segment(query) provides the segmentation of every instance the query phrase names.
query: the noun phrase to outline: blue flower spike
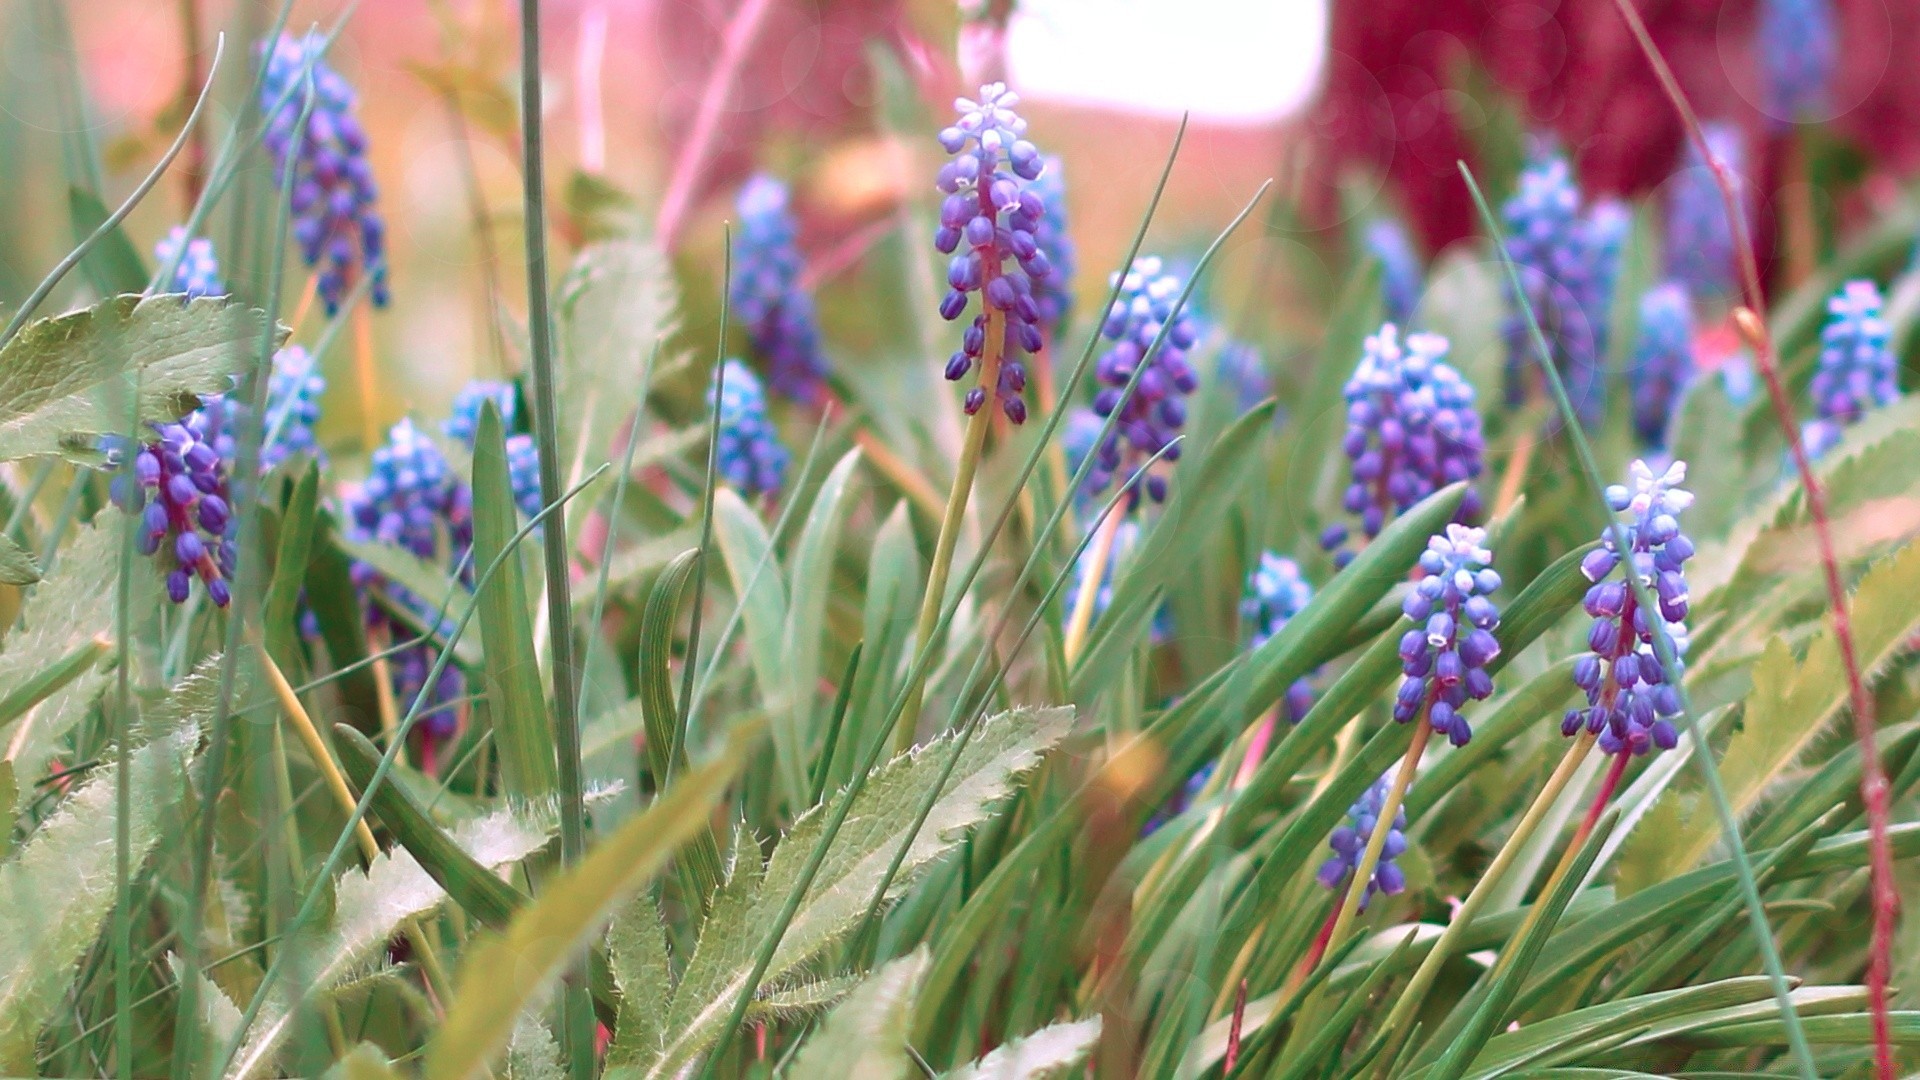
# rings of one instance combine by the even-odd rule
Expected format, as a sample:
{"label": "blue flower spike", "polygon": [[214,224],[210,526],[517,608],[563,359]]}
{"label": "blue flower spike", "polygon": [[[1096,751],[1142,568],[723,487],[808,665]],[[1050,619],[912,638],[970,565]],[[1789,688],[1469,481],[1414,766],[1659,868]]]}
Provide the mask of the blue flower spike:
{"label": "blue flower spike", "polygon": [[1484,547],[1485,530],[1451,523],[1444,535],[1433,536],[1418,562],[1422,576],[1403,600],[1403,613],[1416,624],[1402,636],[1398,649],[1404,673],[1392,713],[1395,722],[1408,723],[1423,717],[1436,733],[1446,736],[1454,746],[1463,746],[1471,739],[1471,728],[1462,711],[1468,701],[1485,700],[1494,690],[1486,665],[1501,652],[1493,631],[1499,624],[1499,612],[1491,598],[1502,582],[1498,573],[1490,568],[1492,553]]}

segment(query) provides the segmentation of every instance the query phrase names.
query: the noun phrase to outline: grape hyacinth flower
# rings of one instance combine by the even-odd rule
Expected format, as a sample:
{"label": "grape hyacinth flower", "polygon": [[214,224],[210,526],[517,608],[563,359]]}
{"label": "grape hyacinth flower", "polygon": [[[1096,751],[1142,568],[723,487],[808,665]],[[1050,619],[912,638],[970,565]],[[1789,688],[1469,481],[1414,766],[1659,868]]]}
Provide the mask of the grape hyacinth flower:
{"label": "grape hyacinth flower", "polygon": [[1404,674],[1393,711],[1395,721],[1405,723],[1424,715],[1434,731],[1447,736],[1454,746],[1466,745],[1472,731],[1460,711],[1468,700],[1485,700],[1494,690],[1486,665],[1501,652],[1493,633],[1500,616],[1489,596],[1500,587],[1500,575],[1488,566],[1493,556],[1483,545],[1485,530],[1449,523],[1445,535],[1432,537],[1418,564],[1425,574],[1403,600],[1403,613],[1418,625],[1404,634],[1398,647]]}
{"label": "grape hyacinth flower", "polygon": [[1832,0],[1762,0],[1758,44],[1764,111],[1775,128],[1782,129],[1798,121],[1823,119],[1839,60],[1837,31]]}
{"label": "grape hyacinth flower", "polygon": [[[1553,361],[1584,424],[1590,426],[1599,420],[1604,406],[1604,369],[1611,307],[1631,215],[1616,200],[1601,200],[1581,213],[1581,198],[1565,158],[1556,154],[1536,160],[1521,172],[1518,191],[1502,207],[1509,252],[1517,266],[1526,298],[1553,350]],[[1508,343],[1507,394],[1510,404],[1523,402],[1532,346],[1516,297],[1508,297],[1514,310],[1503,326]]]}
{"label": "grape hyacinth flower", "polygon": [[157,438],[136,450],[131,485],[123,474],[110,484],[114,499],[124,511],[142,515],[136,542],[141,555],[155,556],[164,571],[167,594],[174,603],[186,602],[194,579],[199,577],[216,607],[228,606],[235,563],[234,524],[230,487],[232,438],[222,430],[223,409],[204,407],[180,422],[151,425]]}
{"label": "grape hyacinth flower", "polygon": [[[1123,458],[1164,452],[1165,461],[1178,460],[1180,447],[1172,443],[1187,419],[1186,400],[1198,386],[1197,374],[1186,356],[1199,337],[1195,318],[1183,309],[1176,314],[1175,305],[1185,285],[1179,277],[1163,271],[1159,257],[1140,257],[1116,283],[1121,289],[1102,326],[1101,334],[1114,344],[1096,362],[1096,380],[1102,385],[1094,400],[1094,411],[1103,418],[1118,415],[1113,433],[1095,451],[1095,462],[1087,480],[1090,491],[1103,491],[1123,467]],[[1166,478],[1158,473],[1146,477],[1145,490],[1154,501],[1165,500]],[[1127,385],[1143,362],[1147,365],[1131,395],[1122,400]],[[1167,335],[1150,359],[1147,353],[1164,327]],[[1123,454],[1123,438],[1132,453]]]}
{"label": "grape hyacinth flower", "polygon": [[265,422],[260,452],[260,466],[263,474],[290,457],[302,454],[319,457],[320,453],[314,430],[320,415],[320,400],[325,391],[326,382],[312,356],[299,345],[290,345],[275,352],[268,387]]}
{"label": "grape hyacinth flower", "polygon": [[[743,495],[777,494],[783,484],[789,456],[768,416],[765,393],[758,378],[739,360],[728,360],[725,365],[723,390],[719,400],[717,465],[722,475]],[[708,405],[713,407],[715,386],[709,385]]]}
{"label": "grape hyacinth flower", "polygon": [[[1665,251],[1668,273],[1700,298],[1724,296],[1735,291],[1734,229],[1711,165],[1689,139],[1685,166],[1675,174],[1667,196]],[[1711,153],[1734,174],[1738,193],[1744,206],[1743,180],[1744,152],[1739,129],[1726,121],[1703,124],[1702,133]]]}
{"label": "grape hyacinth flower", "polygon": [[1670,418],[1682,392],[1695,376],[1692,338],[1694,327],[1687,289],[1679,282],[1667,282],[1648,290],[1641,298],[1639,335],[1631,375],[1634,427],[1643,442],[1650,447],[1663,447]]}
{"label": "grape hyacinth flower", "polygon": [[[367,137],[355,113],[357,96],[351,86],[320,57],[327,44],[325,35],[312,30],[302,39],[283,34],[271,44],[263,44],[265,71],[258,102],[267,119],[263,143],[275,162],[277,180],[291,170],[292,231],[307,266],[317,268],[316,290],[329,316],[335,315],[356,274],[372,274],[371,299],[378,308],[389,301],[384,258],[385,226],[376,206],[377,192],[366,153]],[[309,60],[313,103],[304,133],[295,132],[305,103]]]}
{"label": "grape hyacinth flower", "polygon": [[[1593,620],[1588,637],[1590,653],[1577,660],[1572,678],[1586,694],[1588,707],[1566,711],[1561,732],[1571,737],[1583,729],[1596,736],[1603,753],[1643,755],[1653,748],[1672,749],[1678,737],[1671,718],[1680,712],[1680,698],[1654,652],[1654,617],[1661,619],[1678,655],[1685,653],[1689,596],[1683,568],[1695,548],[1678,523],[1678,515],[1693,503],[1693,494],[1677,486],[1685,480],[1686,463],[1677,461],[1657,476],[1645,462],[1636,460],[1630,468],[1631,487],[1614,485],[1605,492],[1611,510],[1628,516],[1624,524],[1630,548],[1623,559],[1610,527],[1601,533],[1601,545],[1582,560],[1582,573],[1592,583],[1583,605]],[[1647,612],[1626,580],[1608,580],[1617,567],[1624,567],[1653,592],[1659,611]]]}
{"label": "grape hyacinth flower", "polygon": [[1828,302],[1829,319],[1822,333],[1822,347],[1810,389],[1816,417],[1803,428],[1803,440],[1809,457],[1818,457],[1839,443],[1845,428],[1859,421],[1870,410],[1898,399],[1897,362],[1889,347],[1889,326],[1882,314],[1882,297],[1876,285],[1867,279],[1848,281]]}
{"label": "grape hyacinth flower", "polygon": [[1379,218],[1369,224],[1364,235],[1364,243],[1367,253],[1380,262],[1383,305],[1387,321],[1403,325],[1410,322],[1420,299],[1423,276],[1419,257],[1410,236],[1398,221],[1388,218]]}
{"label": "grape hyacinth flower", "polygon": [[[1334,830],[1328,842],[1334,853],[1323,863],[1316,878],[1325,888],[1338,889],[1355,872],[1377,827],[1392,779],[1390,772],[1375,782],[1349,809],[1346,822]],[[1395,896],[1406,888],[1405,876],[1395,860],[1406,851],[1407,843],[1404,831],[1407,825],[1405,810],[1402,806],[1397,809],[1382,847],[1380,856],[1360,902],[1361,911],[1375,893]]]}
{"label": "grape hyacinth flower", "polygon": [[175,226],[156,245],[154,252],[157,266],[162,268],[178,259],[172,278],[161,291],[184,293],[188,300],[206,296],[223,296],[228,291],[221,279],[218,262],[211,241],[204,237],[189,238],[183,226]]}
{"label": "grape hyacinth flower", "polygon": [[1264,358],[1258,348],[1242,341],[1229,339],[1219,347],[1216,362],[1217,377],[1231,389],[1237,409],[1243,414],[1273,395],[1273,388],[1265,366]]}
{"label": "grape hyacinth flower", "polygon": [[1075,247],[1069,235],[1065,209],[1065,190],[1062,161],[1056,156],[1044,156],[1042,170],[1031,188],[1043,203],[1043,211],[1033,234],[1036,245],[1046,253],[1051,263],[1050,273],[1032,282],[1034,300],[1039,312],[1038,325],[1045,336],[1052,337],[1066,324],[1072,309],[1072,282],[1077,266]]}
{"label": "grape hyacinth flower", "polygon": [[495,403],[505,431],[514,430],[517,405],[517,397],[513,383],[494,380],[470,380],[456,395],[447,418],[442,424],[442,429],[447,437],[454,439],[471,451],[474,445],[479,417],[486,402],[490,400]]}
{"label": "grape hyacinth flower", "polygon": [[[1312,586],[1303,578],[1296,561],[1265,550],[1249,577],[1240,609],[1241,616],[1252,626],[1251,647],[1257,649],[1279,632],[1290,619],[1306,607],[1313,595]],[[1288,723],[1298,723],[1312,706],[1315,694],[1307,677],[1301,677],[1289,687],[1282,701],[1282,713]]]}
{"label": "grape hyacinth flower", "polygon": [[747,331],[754,350],[766,366],[770,387],[778,394],[798,402],[813,403],[824,389],[828,367],[821,348],[813,299],[801,285],[802,259],[797,243],[797,225],[790,210],[788,186],[770,175],[760,174],[751,178],[738,194],[736,206],[740,219],[739,249],[730,290],[730,305]]}
{"label": "grape hyacinth flower", "polygon": [[[949,289],[940,303],[940,315],[951,322],[966,312],[972,292],[980,292],[983,304],[964,334],[962,349],[951,356],[945,371],[946,379],[957,382],[980,364],[982,382],[967,392],[963,409],[969,416],[979,412],[990,392],[1009,421],[1022,424],[1028,412],[1023,397],[1027,371],[1021,357],[1042,349],[1041,312],[1035,288],[1052,274],[1051,256],[1038,242],[1046,207],[1036,183],[1046,166],[1035,146],[1024,138],[1027,123],[1013,111],[1020,98],[1000,82],[981,87],[979,100],[956,99],[957,122],[939,132],[939,141],[951,158],[939,171],[935,185],[944,195],[933,246],[951,257],[948,270]],[[988,357],[989,344],[997,347],[998,356]]]}
{"label": "grape hyacinth flower", "polygon": [[537,444],[532,435],[523,433],[509,436],[505,439],[504,446],[510,490],[515,504],[527,518],[536,517],[544,507],[539,471],[539,462]]}
{"label": "grape hyacinth flower", "polygon": [[[1365,537],[1376,537],[1390,519],[1446,485],[1481,475],[1484,443],[1474,390],[1445,359],[1450,343],[1438,334],[1416,333],[1401,341],[1396,325],[1388,323],[1366,341],[1361,361],[1346,385],[1347,425],[1342,449],[1351,462],[1352,479],[1342,498],[1346,511],[1359,515]],[[1350,535],[1347,526],[1335,523],[1321,535],[1326,550],[1342,549]],[[1479,494],[1470,486],[1456,515],[1459,521],[1473,520],[1480,512]],[[1352,558],[1351,550],[1339,550],[1335,560],[1341,567]]]}

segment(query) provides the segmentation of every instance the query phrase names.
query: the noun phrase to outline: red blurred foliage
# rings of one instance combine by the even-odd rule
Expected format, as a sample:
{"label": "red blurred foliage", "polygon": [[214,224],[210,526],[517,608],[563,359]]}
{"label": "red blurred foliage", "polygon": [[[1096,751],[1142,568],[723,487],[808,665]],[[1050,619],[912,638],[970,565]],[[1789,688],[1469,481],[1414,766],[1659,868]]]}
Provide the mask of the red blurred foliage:
{"label": "red blurred foliage", "polygon": [[[1581,181],[1591,189],[1637,195],[1660,183],[1672,170],[1681,153],[1682,129],[1610,0],[1341,0],[1334,1],[1328,88],[1313,120],[1333,150],[1319,162],[1329,173],[1357,161],[1387,170],[1430,251],[1474,232],[1472,204],[1455,171],[1455,160],[1472,158],[1448,89],[1460,62],[1471,58],[1523,101],[1528,124],[1555,132],[1576,156]],[[1868,150],[1881,167],[1908,174],[1920,165],[1920,69],[1888,61],[1920,50],[1920,5],[1903,0],[1837,0],[1843,61],[1833,94],[1836,132]],[[1643,0],[1637,7],[1700,115],[1740,122],[1755,147],[1767,130],[1758,108],[1753,43],[1758,0]],[[1761,190],[1777,189],[1781,156],[1778,144],[1750,154]]]}

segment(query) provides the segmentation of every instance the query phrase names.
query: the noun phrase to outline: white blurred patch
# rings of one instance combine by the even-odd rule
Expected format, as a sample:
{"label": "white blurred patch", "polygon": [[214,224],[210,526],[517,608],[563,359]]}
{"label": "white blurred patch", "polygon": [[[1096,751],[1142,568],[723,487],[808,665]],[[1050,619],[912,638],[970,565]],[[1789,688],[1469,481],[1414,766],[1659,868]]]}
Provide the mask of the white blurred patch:
{"label": "white blurred patch", "polygon": [[1190,110],[1195,120],[1243,124],[1269,123],[1303,110],[1320,80],[1328,36],[1326,0],[1022,0],[1009,28],[1008,61],[1015,87],[1030,98],[1128,109],[1173,117]]}

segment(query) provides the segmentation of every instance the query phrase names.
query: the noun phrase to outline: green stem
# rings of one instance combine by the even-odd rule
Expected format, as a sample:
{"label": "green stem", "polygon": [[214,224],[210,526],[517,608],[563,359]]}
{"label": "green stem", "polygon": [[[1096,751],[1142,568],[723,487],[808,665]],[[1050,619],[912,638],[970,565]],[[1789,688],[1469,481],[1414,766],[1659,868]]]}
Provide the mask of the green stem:
{"label": "green stem", "polygon": [[1397,1000],[1381,1029],[1392,1033],[1380,1060],[1393,1062],[1410,1031],[1408,1025],[1428,989],[1479,912],[1572,779],[1594,744],[1595,735],[1583,731],[1571,746],[1457,912],[1453,916],[1442,936],[1436,941]]}
{"label": "green stem", "polygon": [[[574,669],[567,526],[559,497],[564,485],[559,453],[545,227],[540,25],[540,0],[520,0],[522,154],[524,174],[523,216],[527,277],[530,382],[542,497],[551,507],[551,519],[542,535],[554,704],[554,741],[559,778],[561,859],[563,867],[579,862],[585,847],[583,788],[576,679]],[[570,1072],[574,1080],[592,1080],[594,1062],[593,1021],[584,953],[572,966],[563,995],[563,1013]]]}
{"label": "green stem", "polygon": [[[979,384],[989,395],[970,419],[942,522],[916,626],[915,639],[919,648],[929,648],[943,606],[948,578],[992,414],[993,390],[997,383],[1005,332],[1005,314],[989,308]],[[893,734],[896,753],[911,749],[924,692],[924,681],[917,678],[910,688],[905,709],[900,714]]]}

